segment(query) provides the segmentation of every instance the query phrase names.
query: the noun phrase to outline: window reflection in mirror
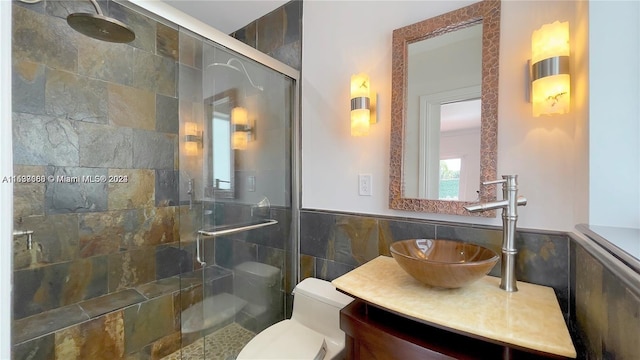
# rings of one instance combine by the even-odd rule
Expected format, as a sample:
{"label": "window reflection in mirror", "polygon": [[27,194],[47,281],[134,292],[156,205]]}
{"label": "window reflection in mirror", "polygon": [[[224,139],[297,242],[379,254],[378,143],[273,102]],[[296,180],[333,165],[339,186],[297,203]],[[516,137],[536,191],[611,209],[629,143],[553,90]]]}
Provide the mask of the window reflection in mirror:
{"label": "window reflection in mirror", "polygon": [[213,166],[214,189],[221,190],[230,190],[231,186],[231,158],[230,154],[231,144],[229,134],[231,133],[230,118],[228,112],[213,111],[213,123],[211,136],[213,140],[213,150],[214,158],[212,166]]}
{"label": "window reflection in mirror", "polygon": [[472,201],[476,200],[479,189],[480,167],[481,104],[480,99],[472,99],[442,104],[440,108],[441,113],[440,120],[440,141],[439,158],[440,168],[438,200],[461,200]]}
{"label": "window reflection in mirror", "polygon": [[212,198],[234,198],[234,153],[232,149],[231,142],[232,127],[231,122],[231,111],[235,105],[236,100],[235,89],[223,92],[205,100],[207,112],[207,121],[206,125],[208,134],[207,139],[209,139],[207,146],[207,187],[206,196]]}

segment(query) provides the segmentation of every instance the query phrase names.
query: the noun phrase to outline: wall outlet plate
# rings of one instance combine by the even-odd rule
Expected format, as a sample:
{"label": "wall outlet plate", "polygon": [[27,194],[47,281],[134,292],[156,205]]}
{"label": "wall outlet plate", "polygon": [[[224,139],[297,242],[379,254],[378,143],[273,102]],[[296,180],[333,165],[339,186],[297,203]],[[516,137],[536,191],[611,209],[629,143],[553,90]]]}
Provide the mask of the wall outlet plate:
{"label": "wall outlet plate", "polygon": [[359,174],[358,179],[359,189],[358,191],[360,196],[372,196],[372,175],[370,174]]}

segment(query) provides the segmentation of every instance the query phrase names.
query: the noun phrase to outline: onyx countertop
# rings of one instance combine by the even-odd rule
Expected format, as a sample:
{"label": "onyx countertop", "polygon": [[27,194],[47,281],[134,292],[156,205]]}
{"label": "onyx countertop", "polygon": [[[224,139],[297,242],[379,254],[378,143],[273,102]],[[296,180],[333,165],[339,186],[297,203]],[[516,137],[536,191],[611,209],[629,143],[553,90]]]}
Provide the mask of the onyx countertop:
{"label": "onyx countertop", "polygon": [[337,289],[376,306],[421,322],[475,337],[528,349],[572,358],[576,358],[576,351],[556,297],[552,288],[523,282],[517,284],[519,292],[507,292],[499,288],[500,278],[487,276],[468,286],[456,289],[433,288],[422,284],[406,273],[391,257],[380,256],[332,281]]}

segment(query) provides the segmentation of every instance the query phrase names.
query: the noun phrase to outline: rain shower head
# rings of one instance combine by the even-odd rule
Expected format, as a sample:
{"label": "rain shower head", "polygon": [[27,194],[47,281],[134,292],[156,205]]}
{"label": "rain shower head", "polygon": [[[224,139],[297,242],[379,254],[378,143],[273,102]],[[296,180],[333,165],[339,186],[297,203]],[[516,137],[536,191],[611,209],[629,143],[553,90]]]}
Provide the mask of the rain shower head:
{"label": "rain shower head", "polygon": [[99,40],[117,43],[127,43],[135,40],[135,33],[125,24],[115,19],[104,16],[101,9],[96,0],[90,0],[96,10],[97,14],[85,13],[73,13],[67,16],[67,22],[71,28],[85,35]]}
{"label": "rain shower head", "polygon": [[[230,68],[236,71],[243,73],[247,78],[252,87],[261,91],[265,91],[264,90],[263,86],[257,85],[253,82],[244,65],[241,60],[240,60],[236,58],[232,57],[225,63],[221,63],[215,62],[211,64],[208,65],[207,68],[213,66],[220,66]],[[232,61],[239,63],[242,69],[232,65],[231,64]]]}

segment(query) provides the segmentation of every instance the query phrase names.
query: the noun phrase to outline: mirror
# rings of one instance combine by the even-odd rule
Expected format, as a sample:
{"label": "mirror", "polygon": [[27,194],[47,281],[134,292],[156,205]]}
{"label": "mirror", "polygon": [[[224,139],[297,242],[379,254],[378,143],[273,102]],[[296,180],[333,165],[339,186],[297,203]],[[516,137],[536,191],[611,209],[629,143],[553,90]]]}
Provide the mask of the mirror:
{"label": "mirror", "polygon": [[495,212],[468,213],[463,206],[470,203],[496,199],[496,185],[480,186],[481,182],[496,179],[499,46],[500,28],[500,1],[482,1],[454,11],[398,29],[393,31],[392,68],[392,106],[390,184],[390,209],[473,216],[495,216]]}
{"label": "mirror", "polygon": [[205,100],[206,117],[205,126],[206,135],[205,138],[209,140],[206,146],[206,153],[205,158],[209,165],[204,167],[209,170],[206,175],[207,185],[205,189],[205,196],[211,198],[235,198],[234,187],[234,152],[231,145],[231,138],[233,131],[231,120],[232,109],[236,106],[236,89],[232,89],[220,93]]}
{"label": "mirror", "polygon": [[407,81],[407,107],[405,125],[403,161],[404,197],[426,199],[475,201],[479,190],[480,166],[480,129],[481,111],[480,106],[482,70],[482,23],[474,25],[438,36],[408,44]]}

